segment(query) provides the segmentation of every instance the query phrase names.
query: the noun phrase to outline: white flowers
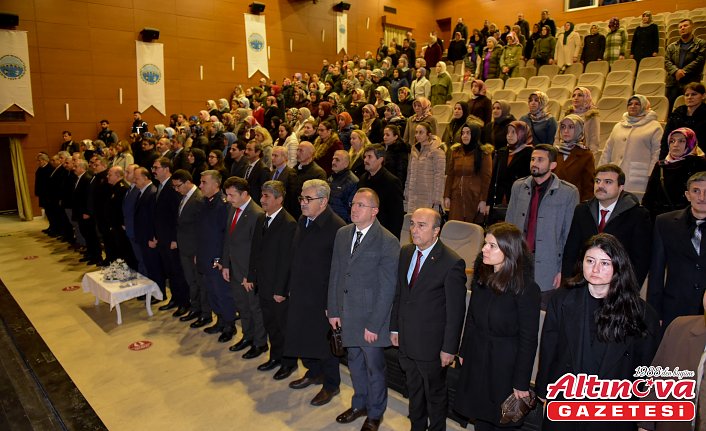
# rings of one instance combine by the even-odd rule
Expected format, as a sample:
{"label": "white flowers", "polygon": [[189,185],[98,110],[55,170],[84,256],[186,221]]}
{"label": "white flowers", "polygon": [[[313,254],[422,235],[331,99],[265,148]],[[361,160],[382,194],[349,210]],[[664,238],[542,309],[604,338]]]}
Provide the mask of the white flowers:
{"label": "white flowers", "polygon": [[102,269],[101,272],[105,281],[126,281],[135,279],[137,277],[137,273],[131,269],[123,259],[117,259],[111,263],[108,267]]}

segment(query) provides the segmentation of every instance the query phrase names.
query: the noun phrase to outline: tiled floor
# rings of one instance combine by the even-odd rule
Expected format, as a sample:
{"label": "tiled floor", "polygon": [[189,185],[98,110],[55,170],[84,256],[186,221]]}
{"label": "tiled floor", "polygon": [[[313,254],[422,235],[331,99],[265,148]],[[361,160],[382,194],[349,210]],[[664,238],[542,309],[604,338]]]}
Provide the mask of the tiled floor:
{"label": "tiled floor", "polygon": [[[51,350],[109,430],[269,430],[358,430],[362,424],[362,418],[350,425],[335,424],[335,417],[349,406],[352,390],[347,369],[343,366],[341,394],[323,408],[308,405],[319,386],[296,391],[287,388],[287,381],[277,382],[271,378],[272,372],[263,373],[254,369],[263,359],[245,360],[227,350],[228,345],[218,343],[216,337],[189,328],[166,312],[155,311],[154,317],[148,319],[143,303],[133,300],[123,304],[123,325],[117,326],[115,311],[110,311],[107,304],[94,305],[94,298],[81,290],[61,291],[63,287],[79,285],[85,271],[94,269],[78,262],[78,255],[68,250],[66,245],[46,237],[40,231],[47,226],[45,221],[20,222],[12,217],[0,217],[0,277]],[[406,399],[390,390],[388,407],[381,430],[409,430]],[[154,344],[146,350],[132,351],[127,348],[131,342],[147,339]],[[460,430],[459,425],[449,420],[447,428]]]}

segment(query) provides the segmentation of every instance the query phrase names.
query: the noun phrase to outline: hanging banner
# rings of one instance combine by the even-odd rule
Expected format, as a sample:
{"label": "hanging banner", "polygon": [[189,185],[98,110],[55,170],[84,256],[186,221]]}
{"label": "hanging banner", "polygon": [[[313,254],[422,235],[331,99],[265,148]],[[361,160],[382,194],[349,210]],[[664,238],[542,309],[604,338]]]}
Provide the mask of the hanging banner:
{"label": "hanging banner", "polygon": [[160,43],[136,41],[137,65],[137,79],[138,111],[145,112],[151,105],[163,115],[167,115],[166,110],[164,83],[164,68],[163,45]]}
{"label": "hanging banner", "polygon": [[337,30],[337,53],[340,53],[343,49],[346,53],[348,52],[347,47],[347,13],[343,12],[338,12],[336,20]]}
{"label": "hanging banner", "polygon": [[266,31],[265,24],[265,16],[261,15],[244,14],[247,52],[248,70],[248,78],[252,77],[258,70],[264,75],[269,78]]}
{"label": "hanging banner", "polygon": [[27,32],[23,31],[0,30],[0,112],[4,112],[14,104],[34,117],[30,75],[30,68],[28,51]]}

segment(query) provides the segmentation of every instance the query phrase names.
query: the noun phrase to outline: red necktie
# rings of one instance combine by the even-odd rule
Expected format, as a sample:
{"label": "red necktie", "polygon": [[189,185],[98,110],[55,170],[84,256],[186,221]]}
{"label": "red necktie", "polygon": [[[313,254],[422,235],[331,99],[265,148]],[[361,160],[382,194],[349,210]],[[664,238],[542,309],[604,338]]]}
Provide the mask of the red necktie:
{"label": "red necktie", "polygon": [[233,232],[240,214],[241,210],[238,206],[236,209],[235,215],[232,221],[229,231],[229,233],[232,233]]}
{"label": "red necktie", "polygon": [[418,277],[420,270],[421,263],[421,259],[423,255],[421,251],[417,251],[417,257],[414,269],[409,284],[409,288],[412,288],[416,281]]}
{"label": "red necktie", "polygon": [[534,252],[535,250],[536,227],[537,223],[538,210],[540,194],[540,189],[541,185],[535,185],[534,188],[530,203],[527,225],[526,241],[530,251]]}
{"label": "red necktie", "polygon": [[606,223],[606,217],[609,212],[609,210],[602,209],[600,210],[601,216],[600,221],[598,227],[598,233],[602,233],[605,227]]}

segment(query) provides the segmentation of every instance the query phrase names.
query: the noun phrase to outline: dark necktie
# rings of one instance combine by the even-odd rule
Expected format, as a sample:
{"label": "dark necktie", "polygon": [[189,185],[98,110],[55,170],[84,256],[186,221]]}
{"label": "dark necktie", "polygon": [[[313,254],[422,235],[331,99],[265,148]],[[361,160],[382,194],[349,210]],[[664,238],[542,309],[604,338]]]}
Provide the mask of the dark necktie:
{"label": "dark necktie", "polygon": [[270,221],[272,217],[270,216],[266,216],[265,223],[264,221],[263,228],[263,235],[267,229],[268,229]]}
{"label": "dark necktie", "polygon": [[275,173],[273,177],[273,180],[278,180],[278,178],[280,175],[281,171],[279,170],[275,170]]}
{"label": "dark necktie", "polygon": [[421,259],[423,255],[421,251],[417,250],[417,257],[415,265],[409,284],[409,288],[412,288],[416,281],[419,275],[421,264]]}
{"label": "dark necktie", "polygon": [[360,231],[356,231],[356,239],[352,249],[351,254],[352,255],[355,253],[361,242],[362,236],[363,236],[363,232]]}
{"label": "dark necktie", "polygon": [[248,179],[250,175],[253,168],[253,166],[251,165],[249,165],[246,171],[245,175],[245,179]]}
{"label": "dark necktie", "polygon": [[160,183],[156,196],[156,199],[158,199],[160,194],[163,189],[163,183]]}
{"label": "dark necktie", "polygon": [[537,223],[538,209],[540,198],[540,191],[541,185],[535,185],[534,188],[530,203],[527,226],[527,230],[526,241],[530,251],[534,252],[535,250],[536,227]]}
{"label": "dark necktie", "polygon": [[606,217],[609,212],[609,210],[602,209],[600,210],[601,216],[600,221],[598,227],[598,232],[601,233],[603,232],[606,224]]}

